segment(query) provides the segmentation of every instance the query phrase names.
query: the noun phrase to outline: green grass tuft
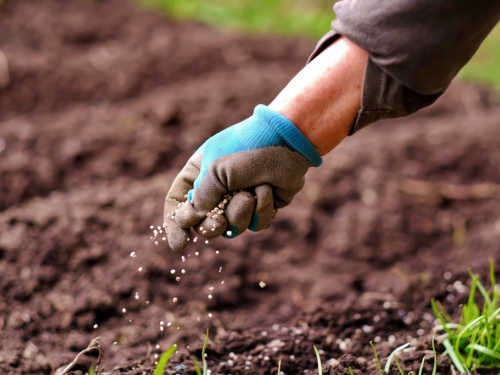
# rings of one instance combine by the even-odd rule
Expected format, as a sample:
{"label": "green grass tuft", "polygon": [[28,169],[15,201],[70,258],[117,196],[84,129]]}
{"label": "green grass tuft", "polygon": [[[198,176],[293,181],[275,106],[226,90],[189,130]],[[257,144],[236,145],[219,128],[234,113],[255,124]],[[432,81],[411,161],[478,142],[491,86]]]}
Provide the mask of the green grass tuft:
{"label": "green grass tuft", "polygon": [[175,344],[171,347],[168,350],[162,354],[154,371],[154,375],[163,375],[165,368],[168,363],[168,362],[171,357],[175,352],[177,349],[177,345]]}
{"label": "green grass tuft", "polygon": [[[499,288],[496,284],[494,265],[490,263],[490,277],[491,287],[487,290],[479,280],[479,276],[474,274],[469,270],[472,281],[471,288],[467,304],[462,307],[460,323],[454,323],[437,301],[432,300],[432,308],[441,325],[435,328],[444,330],[447,335],[443,343],[446,349],[445,353],[449,355],[457,370],[463,373],[483,368],[500,368],[500,321]],[[476,302],[477,290],[485,300],[481,309]]]}

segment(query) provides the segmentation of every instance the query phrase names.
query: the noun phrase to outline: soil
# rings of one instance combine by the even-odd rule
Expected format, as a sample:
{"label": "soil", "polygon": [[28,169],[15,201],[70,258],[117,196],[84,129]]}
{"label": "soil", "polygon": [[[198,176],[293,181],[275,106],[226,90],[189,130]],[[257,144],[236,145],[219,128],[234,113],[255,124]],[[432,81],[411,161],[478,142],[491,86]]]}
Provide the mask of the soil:
{"label": "soil", "polygon": [[[284,374],[318,373],[313,346],[319,348],[325,374],[348,374],[347,365],[357,374],[378,374],[369,342],[373,339],[383,364],[390,351],[408,341],[413,345],[399,357],[404,371],[417,370],[423,355],[427,358],[426,372],[433,366],[430,332],[434,322],[429,300],[436,297],[455,318],[467,295],[468,267],[485,275],[491,259],[500,271],[500,102],[496,94],[478,86],[456,83],[436,104],[411,117],[374,125],[349,138],[324,159],[324,165],[308,173],[306,186],[290,206],[280,211],[271,228],[259,233],[246,233],[233,240],[221,239],[191,244],[183,254],[174,253],[163,243],[156,247],[150,240],[150,225],[161,225],[163,201],[170,184],[187,159],[207,137],[249,116],[255,104],[269,103],[303,65],[314,45],[313,41],[272,36],[247,36],[231,31],[218,31],[193,22],[176,22],[122,0],[83,1],[21,0],[7,2],[0,9],[0,50],[7,56],[9,80],[0,91],[0,374],[51,374],[70,361],[98,335],[102,346],[104,371],[114,374],[152,374],[157,356],[176,342],[180,347],[166,371],[170,374],[193,373],[192,357],[200,358],[206,328],[210,333],[207,361],[212,374],[276,374],[279,361]],[[97,351],[81,357],[72,374],[84,373],[96,362]],[[439,357],[438,373],[452,374],[449,358]]]}

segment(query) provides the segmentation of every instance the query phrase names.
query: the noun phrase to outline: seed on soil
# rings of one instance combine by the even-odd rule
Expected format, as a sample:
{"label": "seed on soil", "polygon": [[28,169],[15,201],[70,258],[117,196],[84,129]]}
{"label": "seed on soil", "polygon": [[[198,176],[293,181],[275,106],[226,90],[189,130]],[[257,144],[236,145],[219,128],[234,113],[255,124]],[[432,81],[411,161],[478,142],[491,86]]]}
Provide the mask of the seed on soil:
{"label": "seed on soil", "polygon": [[171,271],[171,274],[175,274],[176,272],[175,268],[174,270],[173,268]]}
{"label": "seed on soil", "polygon": [[146,301],[146,305],[149,305],[150,301]]}
{"label": "seed on soil", "polygon": [[216,253],[217,254],[221,253],[217,250]]}
{"label": "seed on soil", "polygon": [[222,267],[219,268],[219,273],[222,272]]}
{"label": "seed on soil", "polygon": [[156,246],[158,245],[158,241],[156,241],[154,242]]}
{"label": "seed on soil", "polygon": [[229,236],[232,236],[232,231],[228,231],[225,233]]}
{"label": "seed on soil", "polygon": [[214,297],[212,295],[208,295],[208,298],[211,299]]}
{"label": "seed on soil", "polygon": [[185,256],[183,256],[181,257],[182,261],[183,262],[187,261],[186,260]]}
{"label": "seed on soil", "polygon": [[266,283],[262,281],[260,283],[259,281],[259,286],[262,288],[266,287]]}
{"label": "seed on soil", "polygon": [[261,334],[262,336],[267,337],[267,333],[268,335],[267,331],[262,331]]}
{"label": "seed on soil", "polygon": [[175,297],[173,299],[173,303],[177,303],[178,299],[179,298]]}
{"label": "seed on soil", "polygon": [[122,311],[122,313],[126,313],[126,308],[123,308]]}
{"label": "seed on soil", "polygon": [[210,313],[207,315],[211,318],[212,318],[212,314]]}
{"label": "seed on soil", "polygon": [[138,300],[139,298],[139,294],[137,291],[135,294],[135,299]]}
{"label": "seed on soil", "polygon": [[272,328],[274,331],[278,331],[279,329],[279,325],[278,324],[274,324],[272,327]]}
{"label": "seed on soil", "polygon": [[181,272],[183,274],[185,274],[186,270],[185,272],[185,269],[182,269]]}
{"label": "seed on soil", "polygon": [[137,256],[135,252],[131,252],[130,257],[134,258],[138,257]]}
{"label": "seed on soil", "polygon": [[162,326],[160,326],[160,331],[163,331],[164,329],[164,327]]}
{"label": "seed on soil", "polygon": [[221,281],[221,284],[224,284],[224,281]]}
{"label": "seed on soil", "polygon": [[156,345],[156,349],[159,349],[160,347],[160,345]]}
{"label": "seed on soil", "polygon": [[141,272],[142,272],[143,268],[144,267],[139,267],[138,271]]}
{"label": "seed on soil", "polygon": [[164,321],[160,321],[160,325],[163,326],[164,325]]}
{"label": "seed on soil", "polygon": [[196,243],[198,239],[196,236],[193,240],[194,243]]}
{"label": "seed on soil", "polygon": [[92,327],[95,329],[97,329],[98,328],[98,324],[96,324]]}
{"label": "seed on soil", "polygon": [[119,343],[116,341],[112,343],[114,344],[112,345],[117,345]]}
{"label": "seed on soil", "polygon": [[450,280],[452,277],[452,273],[448,271],[446,271],[443,276],[445,280]]}
{"label": "seed on soil", "polygon": [[176,277],[176,281],[178,282],[182,279],[180,277]]}
{"label": "seed on soil", "polygon": [[208,244],[210,242],[207,240],[206,239],[205,244]]}
{"label": "seed on soil", "polygon": [[151,224],[150,229],[154,229],[154,226],[152,225]]}
{"label": "seed on soil", "polygon": [[170,321],[169,323],[168,321],[167,326],[170,327],[172,323]]}
{"label": "seed on soil", "polygon": [[165,241],[166,239],[166,237],[164,237],[163,236],[162,241]]}
{"label": "seed on soil", "polygon": [[199,256],[199,252],[195,252],[195,256]]}

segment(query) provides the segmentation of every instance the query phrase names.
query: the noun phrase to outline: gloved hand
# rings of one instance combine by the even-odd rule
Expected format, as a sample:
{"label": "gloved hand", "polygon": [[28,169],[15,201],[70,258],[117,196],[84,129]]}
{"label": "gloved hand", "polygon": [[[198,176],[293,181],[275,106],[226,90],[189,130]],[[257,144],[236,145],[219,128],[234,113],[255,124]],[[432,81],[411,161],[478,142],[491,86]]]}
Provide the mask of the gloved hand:
{"label": "gloved hand", "polygon": [[189,228],[193,227],[198,234],[207,238],[212,238],[222,235],[231,239],[247,229],[258,231],[269,227],[278,209],[287,206],[304,185],[304,176],[310,167],[321,165],[322,159],[314,147],[296,127],[287,118],[263,105],[255,107],[253,116],[217,134],[206,141],[194,154],[174,181],[165,201],[164,221],[170,247],[178,252],[187,246],[189,239]]}

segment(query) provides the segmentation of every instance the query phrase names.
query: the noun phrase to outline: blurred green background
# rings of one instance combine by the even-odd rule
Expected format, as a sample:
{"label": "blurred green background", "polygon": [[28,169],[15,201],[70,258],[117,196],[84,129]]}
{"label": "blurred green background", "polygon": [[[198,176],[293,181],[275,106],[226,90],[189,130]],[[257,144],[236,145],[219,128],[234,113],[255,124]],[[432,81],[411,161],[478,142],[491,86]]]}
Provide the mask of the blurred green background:
{"label": "blurred green background", "polygon": [[[316,40],[325,34],[330,28],[330,23],[334,16],[332,9],[335,0],[194,0],[137,0],[147,7],[161,9],[167,14],[179,19],[195,19],[217,27],[238,29],[251,33],[271,33],[306,36]],[[500,26],[498,25],[485,41],[471,61],[464,67],[459,76],[464,80],[482,83],[492,86],[500,90]]]}

